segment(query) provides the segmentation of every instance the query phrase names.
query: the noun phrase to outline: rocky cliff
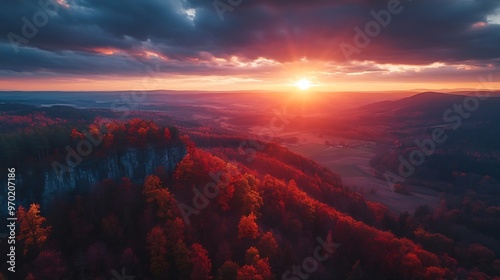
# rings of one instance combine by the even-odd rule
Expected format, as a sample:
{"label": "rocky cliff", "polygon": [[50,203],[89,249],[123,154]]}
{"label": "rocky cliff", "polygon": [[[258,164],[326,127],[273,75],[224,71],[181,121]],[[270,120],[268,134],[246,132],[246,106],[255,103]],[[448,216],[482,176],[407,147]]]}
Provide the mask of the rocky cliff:
{"label": "rocky cliff", "polygon": [[[52,200],[55,196],[64,194],[69,191],[85,191],[85,189],[105,179],[119,180],[124,177],[131,178],[133,182],[141,183],[147,175],[152,174],[157,167],[163,166],[167,172],[172,172],[185,155],[186,151],[184,147],[177,145],[177,146],[137,148],[129,148],[125,150],[111,152],[104,156],[95,156],[86,158],[78,165],[71,169],[71,172],[57,173],[49,163],[46,167],[39,168],[40,166],[28,168],[21,167],[17,169],[16,192],[17,205],[22,204],[24,205],[35,202],[40,203],[43,205]],[[6,192],[1,192],[0,196],[5,196]],[[2,197],[2,201],[6,201],[6,197]],[[7,185],[6,181],[1,184]]]}

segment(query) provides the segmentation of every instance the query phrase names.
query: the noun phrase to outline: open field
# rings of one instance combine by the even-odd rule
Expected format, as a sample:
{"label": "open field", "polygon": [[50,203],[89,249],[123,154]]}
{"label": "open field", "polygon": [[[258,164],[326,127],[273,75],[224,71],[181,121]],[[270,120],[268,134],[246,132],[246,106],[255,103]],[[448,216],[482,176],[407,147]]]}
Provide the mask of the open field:
{"label": "open field", "polygon": [[[369,161],[374,155],[375,143],[371,142],[355,147],[338,146],[333,147],[320,142],[325,139],[314,134],[303,133],[295,135],[301,140],[296,144],[283,144],[289,149],[294,152],[310,158],[340,175],[344,186],[353,191],[363,194],[366,199],[384,204],[394,213],[400,213],[406,211],[413,213],[418,206],[425,205],[432,207],[436,207],[439,203],[439,193],[420,186],[411,186],[411,195],[406,195],[393,192],[385,181],[373,176],[373,169],[369,166]],[[349,139],[341,139],[346,143]]]}

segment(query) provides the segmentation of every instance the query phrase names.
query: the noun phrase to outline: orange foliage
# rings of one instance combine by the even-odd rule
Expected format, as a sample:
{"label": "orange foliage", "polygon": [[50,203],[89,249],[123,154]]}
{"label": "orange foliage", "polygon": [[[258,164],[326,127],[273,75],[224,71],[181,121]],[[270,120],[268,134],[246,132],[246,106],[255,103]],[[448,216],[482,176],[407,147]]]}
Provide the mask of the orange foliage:
{"label": "orange foliage", "polygon": [[75,140],[80,140],[85,138],[85,136],[81,133],[77,131],[77,130],[73,128],[71,132],[71,138]]}
{"label": "orange foliage", "polygon": [[40,204],[31,204],[30,209],[26,212],[24,208],[20,206],[17,213],[17,217],[20,225],[20,231],[18,237],[18,239],[24,242],[24,248],[23,253],[26,254],[31,247],[40,248],[46,241],[51,230],[51,226],[44,227],[43,225],[47,219],[40,215]]}
{"label": "orange foliage", "polygon": [[151,175],[146,178],[144,185],[143,193],[146,197],[146,201],[156,212],[156,216],[160,219],[164,220],[169,218],[173,216],[172,211],[172,206],[176,205],[173,197],[168,189],[162,186],[161,180],[156,175]]}

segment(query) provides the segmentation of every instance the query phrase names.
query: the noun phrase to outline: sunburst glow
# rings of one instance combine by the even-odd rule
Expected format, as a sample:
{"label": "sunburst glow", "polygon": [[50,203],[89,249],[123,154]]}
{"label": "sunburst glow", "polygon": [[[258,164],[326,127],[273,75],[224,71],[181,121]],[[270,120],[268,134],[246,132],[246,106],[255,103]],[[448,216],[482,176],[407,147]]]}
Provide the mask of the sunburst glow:
{"label": "sunburst glow", "polygon": [[297,81],[295,85],[300,89],[302,90],[306,90],[310,88],[311,86],[311,82],[307,79],[304,78]]}

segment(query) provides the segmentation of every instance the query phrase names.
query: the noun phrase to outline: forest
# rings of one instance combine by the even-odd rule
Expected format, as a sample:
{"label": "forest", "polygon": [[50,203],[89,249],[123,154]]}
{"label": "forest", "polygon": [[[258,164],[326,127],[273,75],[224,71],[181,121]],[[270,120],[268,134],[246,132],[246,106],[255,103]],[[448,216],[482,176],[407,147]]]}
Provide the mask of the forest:
{"label": "forest", "polygon": [[[77,110],[74,118],[57,118],[57,107],[19,117],[14,110],[3,112],[3,135],[16,141],[1,141],[3,149],[15,151],[3,164],[16,166],[17,162],[35,165],[49,165],[51,161],[63,155],[65,145],[73,146],[87,137],[102,138],[102,143],[95,148],[89,158],[100,160],[112,151],[130,148],[144,149],[148,146],[183,145],[187,152],[172,172],[160,166],[144,178],[108,178],[91,185],[61,194],[45,206],[36,201],[17,208],[18,272],[25,279],[109,279],[117,275],[129,275],[139,279],[263,279],[493,279],[500,276],[500,247],[498,238],[500,209],[489,193],[476,192],[467,185],[475,182],[462,173],[453,175],[467,190],[461,195],[444,196],[438,209],[421,206],[414,214],[404,213],[396,215],[381,204],[365,200],[362,195],[344,188],[340,176],[304,157],[293,153],[276,143],[251,140],[257,149],[243,149],[246,138],[202,126],[184,126],[167,119],[156,121],[141,118],[140,111],[131,119],[120,120],[107,113],[107,122],[102,126],[102,110]],[[487,186],[496,182],[493,178],[484,178],[480,181]],[[8,244],[1,242],[2,251]]]}

